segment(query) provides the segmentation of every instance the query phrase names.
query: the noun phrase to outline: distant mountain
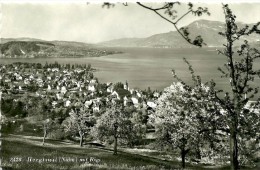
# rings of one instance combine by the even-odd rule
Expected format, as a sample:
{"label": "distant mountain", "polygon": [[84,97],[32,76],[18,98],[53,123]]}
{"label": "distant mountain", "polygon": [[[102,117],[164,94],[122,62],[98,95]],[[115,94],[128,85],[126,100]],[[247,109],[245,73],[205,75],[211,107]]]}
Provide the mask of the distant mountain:
{"label": "distant mountain", "polygon": [[[189,44],[175,31],[171,31],[167,33],[156,34],[146,38],[129,38],[113,40],[99,43],[99,45],[101,45],[111,47],[151,47],[174,48],[182,48],[193,47],[193,46]],[[193,22],[187,26],[189,29],[191,39],[192,38],[196,37],[197,35],[201,35],[208,47],[218,47],[222,46],[225,42],[225,40],[222,36],[217,33],[222,32],[224,32],[224,23],[222,22],[216,21],[202,20],[198,20]],[[241,42],[246,39],[252,42],[256,42],[260,41],[260,35],[254,35],[251,36],[242,38]],[[238,27],[243,28],[246,24],[238,22]],[[254,24],[249,24],[250,27]]]}
{"label": "distant mountain", "polygon": [[21,38],[0,38],[0,44],[2,44],[12,41],[39,41],[37,42],[41,41],[45,41],[44,40],[33,38],[23,37],[19,37]]}
{"label": "distant mountain", "polygon": [[27,38],[1,38],[0,51],[0,58],[53,58],[58,57],[56,58],[64,57],[68,58],[75,57],[97,57],[118,53],[120,52],[98,48],[96,45],[79,42],[61,41],[46,41],[37,39]]}
{"label": "distant mountain", "polygon": [[46,50],[55,46],[54,44],[45,42],[33,41],[10,41],[3,44],[1,44],[1,56],[11,56],[9,57],[24,56],[30,54],[30,55],[35,53],[36,54],[41,52],[39,51],[43,51]]}

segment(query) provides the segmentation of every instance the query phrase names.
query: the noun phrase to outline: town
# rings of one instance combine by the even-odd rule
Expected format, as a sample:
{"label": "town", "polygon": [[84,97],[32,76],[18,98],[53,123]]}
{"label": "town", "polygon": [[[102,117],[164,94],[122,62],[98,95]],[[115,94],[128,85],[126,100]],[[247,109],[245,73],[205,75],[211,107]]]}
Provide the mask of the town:
{"label": "town", "polygon": [[[18,123],[18,120],[22,120],[26,119],[28,126],[34,125],[33,134],[40,135],[42,134],[43,127],[42,123],[46,119],[50,119],[57,122],[61,127],[69,116],[69,114],[73,108],[81,108],[89,111],[94,120],[93,125],[106,110],[107,106],[119,100],[125,108],[132,108],[130,115],[134,112],[141,114],[141,122],[146,126],[149,113],[154,112],[156,105],[155,100],[157,100],[160,94],[157,90],[153,92],[148,88],[148,90],[130,89],[127,81],[124,83],[101,83],[94,75],[95,69],[90,66],[92,65],[61,65],[56,62],[51,64],[46,63],[45,65],[37,63],[18,63],[20,62],[6,65],[1,65],[0,70],[1,74],[0,78],[2,95],[1,100],[2,120],[10,120],[5,123],[15,122],[21,126],[19,133],[25,129],[26,129],[26,123]],[[54,132],[58,129],[52,128],[52,131]]]}
{"label": "town", "polygon": [[124,84],[120,83],[114,84],[109,82],[107,83],[100,83],[97,78],[94,77],[93,73],[94,69],[90,65],[86,66],[78,65],[71,65],[62,66],[57,63],[51,64],[43,66],[41,64],[17,63],[7,65],[1,65],[0,70],[1,74],[0,78],[3,95],[5,99],[5,94],[9,96],[21,96],[23,93],[32,97],[37,97],[46,100],[51,100],[51,104],[53,108],[62,107],[69,107],[80,103],[85,105],[85,107],[92,108],[94,112],[99,112],[102,108],[102,104],[101,99],[108,101],[111,99],[123,100],[124,106],[133,104],[136,108],[147,107],[153,110],[156,106],[154,100],[159,97],[159,92],[154,92],[148,91],[148,93],[137,89],[130,89],[127,82]]}

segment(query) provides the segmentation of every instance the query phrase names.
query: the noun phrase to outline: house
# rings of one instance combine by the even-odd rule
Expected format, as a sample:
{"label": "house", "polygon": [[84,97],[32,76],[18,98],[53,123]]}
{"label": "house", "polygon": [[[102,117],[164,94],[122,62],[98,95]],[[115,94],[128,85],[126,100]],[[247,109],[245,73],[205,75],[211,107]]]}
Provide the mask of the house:
{"label": "house", "polygon": [[52,72],[58,72],[60,70],[57,68],[52,68]]}
{"label": "house", "polygon": [[58,103],[55,101],[53,101],[52,104],[53,108],[55,108]]}
{"label": "house", "polygon": [[79,73],[83,72],[83,70],[77,68],[77,69],[74,70],[74,72]]}
{"label": "house", "polygon": [[100,104],[99,103],[95,103],[93,106],[93,112],[99,112],[100,110]]}
{"label": "house", "polygon": [[132,97],[131,99],[134,105],[138,105],[139,103],[137,98],[136,97]]}
{"label": "house", "polygon": [[59,101],[61,99],[65,96],[63,94],[59,93],[57,93],[56,96]]}
{"label": "house", "polygon": [[27,78],[24,79],[24,84],[28,85],[29,83],[30,85],[29,79]]}
{"label": "house", "polygon": [[244,108],[249,110],[250,112],[254,112],[259,114],[260,112],[260,108],[258,107],[254,107],[256,103],[257,105],[257,102],[255,101],[248,101],[244,107]]}
{"label": "house", "polygon": [[154,92],[153,95],[153,96],[158,98],[160,95],[158,92]]}
{"label": "house", "polygon": [[31,74],[29,77],[30,80],[33,80],[34,78],[33,74],[32,76]]}
{"label": "house", "polygon": [[96,79],[92,79],[91,81],[90,79],[90,83],[94,83],[93,84],[97,83]]}
{"label": "house", "polygon": [[62,86],[61,91],[62,94],[65,94],[67,91],[65,86]]}
{"label": "house", "polygon": [[142,95],[140,92],[136,91],[136,94],[139,98],[143,96]]}
{"label": "house", "polygon": [[136,91],[134,89],[130,89],[130,92],[133,96],[133,93]]}
{"label": "house", "polygon": [[93,101],[91,100],[87,101],[86,100],[84,104],[85,106],[85,107],[89,108],[93,103]]}
{"label": "house", "polygon": [[114,89],[113,85],[110,85],[107,89],[107,91],[108,93],[112,93]]}
{"label": "house", "polygon": [[126,96],[123,98],[124,102],[124,106],[128,105],[127,104],[128,98]]}
{"label": "house", "polygon": [[50,91],[51,91],[51,86],[49,84],[47,90]]}
{"label": "house", "polygon": [[16,80],[22,81],[23,79],[23,77],[18,74],[16,77]]}
{"label": "house", "polygon": [[41,95],[37,92],[35,93],[38,98],[39,96]]}
{"label": "house", "polygon": [[106,84],[108,87],[112,85],[112,83],[111,82],[107,82]]}
{"label": "house", "polygon": [[58,90],[60,90],[60,86],[58,84],[56,88]]}
{"label": "house", "polygon": [[39,87],[43,87],[43,80],[41,78],[37,78],[39,79],[36,79],[36,81]]}
{"label": "house", "polygon": [[95,85],[96,84],[90,83],[88,86],[88,90],[94,92],[96,90]]}
{"label": "house", "polygon": [[114,92],[110,95],[120,100],[120,98],[119,94],[115,91],[112,91]]}
{"label": "house", "polygon": [[128,106],[133,105],[133,103],[131,99],[126,97],[125,95],[124,100],[124,106]]}
{"label": "house", "polygon": [[157,104],[156,103],[152,101],[148,101],[147,104],[148,106],[152,108],[156,108]]}
{"label": "house", "polygon": [[66,100],[68,101],[65,101],[65,107],[69,107],[71,105],[71,101],[70,100]]}
{"label": "house", "polygon": [[74,106],[79,107],[81,106],[81,103],[82,102],[78,101],[74,103]]}
{"label": "house", "polygon": [[5,83],[10,83],[11,81],[11,79],[7,78],[6,80],[5,78]]}
{"label": "house", "polygon": [[128,84],[127,80],[125,84],[124,83],[124,88],[125,90],[129,90]]}

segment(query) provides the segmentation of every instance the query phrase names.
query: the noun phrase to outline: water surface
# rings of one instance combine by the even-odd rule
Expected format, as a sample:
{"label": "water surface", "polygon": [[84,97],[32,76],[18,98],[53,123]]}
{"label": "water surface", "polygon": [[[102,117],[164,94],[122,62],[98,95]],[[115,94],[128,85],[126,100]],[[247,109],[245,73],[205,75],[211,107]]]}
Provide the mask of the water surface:
{"label": "water surface", "polygon": [[[188,70],[188,66],[184,63],[183,58],[185,57],[193,66],[196,73],[197,74],[201,75],[203,81],[207,81],[214,79],[218,86],[218,88],[223,88],[229,91],[229,81],[220,77],[220,72],[216,69],[225,63],[225,57],[221,55],[218,55],[215,48],[198,48],[168,49],[146,48],[112,48],[116,50],[122,51],[125,53],[99,57],[85,58],[49,58],[27,59],[0,59],[0,63],[25,62],[35,62],[45,64],[46,62],[53,63],[56,61],[62,64],[72,63],[83,64],[90,64],[98,70],[94,75],[102,82],[123,82],[128,81],[130,88],[136,88],[145,89],[149,87],[160,90],[170,85],[174,80],[171,74],[171,70],[175,69],[177,74],[184,80],[191,83],[191,78]],[[260,69],[260,61],[254,65]],[[255,83],[260,85],[260,81],[258,78]]]}

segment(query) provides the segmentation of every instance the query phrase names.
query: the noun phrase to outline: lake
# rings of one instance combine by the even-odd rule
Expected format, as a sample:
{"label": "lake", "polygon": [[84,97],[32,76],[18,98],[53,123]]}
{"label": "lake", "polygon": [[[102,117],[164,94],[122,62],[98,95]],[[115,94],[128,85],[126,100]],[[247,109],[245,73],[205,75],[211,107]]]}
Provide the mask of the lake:
{"label": "lake", "polygon": [[[177,74],[184,80],[191,83],[191,78],[188,70],[188,66],[184,63],[183,58],[185,57],[193,66],[196,74],[199,74],[204,82],[214,79],[217,84],[217,87],[229,90],[229,80],[221,78],[221,73],[216,69],[220,66],[222,67],[225,62],[225,57],[217,54],[216,48],[194,48],[170,49],[148,48],[109,48],[111,49],[125,52],[122,54],[118,54],[100,57],[84,58],[48,58],[26,59],[0,59],[0,63],[6,64],[16,62],[33,62],[45,64],[46,62],[51,63],[56,61],[62,64],[70,63],[85,64],[90,64],[98,70],[94,75],[102,82],[123,82],[128,81],[130,88],[135,88],[146,89],[147,87],[151,87],[151,89],[156,89],[161,90],[170,85],[174,80],[171,73],[171,69],[175,69]],[[255,63],[255,67],[260,68],[260,62]],[[255,84],[260,84],[259,78],[255,80]]]}

